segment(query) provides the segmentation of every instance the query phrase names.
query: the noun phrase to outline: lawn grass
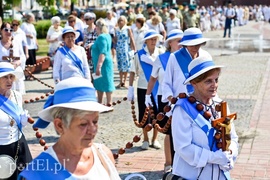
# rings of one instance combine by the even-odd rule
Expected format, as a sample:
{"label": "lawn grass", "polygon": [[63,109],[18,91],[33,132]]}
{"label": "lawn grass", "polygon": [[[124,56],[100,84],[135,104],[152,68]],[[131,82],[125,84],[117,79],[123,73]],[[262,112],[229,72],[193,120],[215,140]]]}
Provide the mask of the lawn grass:
{"label": "lawn grass", "polygon": [[38,39],[39,49],[36,53],[36,56],[47,56],[47,55],[49,48],[49,43],[47,43],[46,39]]}

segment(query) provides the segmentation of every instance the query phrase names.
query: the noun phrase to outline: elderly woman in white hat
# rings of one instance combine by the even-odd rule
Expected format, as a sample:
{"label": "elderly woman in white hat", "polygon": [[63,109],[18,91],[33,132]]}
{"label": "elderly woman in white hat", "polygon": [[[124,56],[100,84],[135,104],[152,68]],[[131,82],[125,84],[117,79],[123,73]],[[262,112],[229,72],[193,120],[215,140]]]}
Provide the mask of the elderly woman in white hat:
{"label": "elderly woman in white hat", "polygon": [[201,56],[207,56],[212,57],[209,53],[202,49],[201,46],[205,44],[209,39],[203,38],[201,30],[197,28],[190,28],[184,31],[184,35],[180,43],[183,47],[170,56],[165,73],[164,77],[165,77],[162,83],[163,94],[162,95],[162,101],[164,102],[171,101],[171,97],[176,97],[180,92],[184,92],[189,93],[193,91],[193,87],[190,85],[182,85],[188,74],[188,66],[191,61],[195,58]]}
{"label": "elderly woman in white hat", "polygon": [[55,57],[55,59],[53,69],[53,78],[56,84],[62,80],[72,77],[80,77],[91,80],[89,67],[86,55],[84,48],[75,44],[75,39],[79,37],[79,33],[69,26],[67,26],[63,29],[62,33],[59,38],[61,40],[64,42],[64,46],[60,47],[57,51]]}
{"label": "elderly woman in white hat", "polygon": [[174,29],[181,29],[180,19],[178,18],[177,18],[176,14],[177,16],[177,11],[174,9],[170,9],[169,13],[169,17],[166,22],[166,28],[167,32],[169,32]]}
{"label": "elderly woman in white hat", "polygon": [[61,40],[60,42],[59,37],[62,33],[63,28],[60,25],[61,21],[60,17],[56,16],[55,16],[51,18],[51,24],[52,24],[49,29],[47,33],[46,41],[49,43],[49,47],[48,54],[51,58],[52,56],[52,61],[54,58],[54,54],[55,56],[56,51],[60,45],[61,44]]}
{"label": "elderly woman in white hat", "polygon": [[[56,176],[59,179],[91,179],[114,180],[121,180],[115,168],[113,154],[109,148],[102,144],[94,143],[94,139],[98,130],[98,126],[99,112],[108,111],[112,109],[97,102],[95,90],[89,80],[78,77],[71,77],[73,78],[66,79],[58,83],[55,88],[55,93],[49,97],[42,111],[38,113],[39,118],[33,127],[40,128],[46,128],[52,121],[56,131],[60,136],[56,143],[43,152],[29,164],[27,168],[20,174],[21,178],[24,178],[28,180],[45,179],[55,179]],[[36,169],[41,167],[43,168],[40,172]]]}
{"label": "elderly woman in white hat", "polygon": [[0,150],[1,174],[1,178],[6,179],[17,179],[18,175],[23,168],[21,165],[24,165],[32,160],[32,156],[31,155],[26,141],[24,135],[22,131],[22,127],[26,125],[28,118],[28,114],[26,110],[23,110],[22,103],[22,97],[20,93],[11,89],[13,83],[16,78],[18,79],[24,76],[23,72],[15,71],[12,63],[4,62],[0,62]]}
{"label": "elderly woman in white hat", "polygon": [[[161,85],[164,77],[164,73],[169,59],[170,54],[175,52],[175,51],[179,50],[180,47],[179,43],[183,36],[183,31],[178,29],[173,29],[175,30],[170,31],[164,44],[165,44],[167,50],[165,53],[158,55],[157,60],[154,62],[152,71],[150,79],[148,83],[147,90],[145,97],[145,103],[146,107],[153,106],[151,99],[151,94],[157,80]],[[165,163],[164,168],[164,172],[170,171],[171,169],[172,161],[171,146],[170,139],[171,129],[169,128],[167,132],[165,132],[166,136],[164,140]],[[161,101],[162,95],[162,91],[161,86],[159,86],[158,91],[158,112],[163,112],[163,108],[169,103],[164,103]],[[164,127],[167,122],[168,118],[167,116],[161,121],[157,121],[161,127]]]}
{"label": "elderly woman in white hat", "polygon": [[[212,121],[220,117],[220,112],[215,111],[215,106],[221,102],[222,100],[217,97],[218,82],[222,66],[215,65],[211,57],[205,56],[201,56],[196,58],[189,64],[188,69],[189,74],[184,83],[187,84],[191,84],[194,88],[193,93],[188,96],[181,98],[179,98],[174,107],[172,119],[172,131],[175,154],[172,174],[176,176],[181,177],[184,179],[204,179],[202,180],[217,179],[222,180],[229,179],[229,171],[233,168],[235,160],[238,154],[238,139],[233,122],[230,122],[231,129],[229,134],[231,142],[228,148],[224,152],[217,146],[217,142],[215,138],[216,129],[211,126]],[[195,107],[202,106],[203,110],[197,108]],[[203,115],[208,111],[209,116]],[[193,102],[189,100],[193,98]]]}
{"label": "elderly woman in white hat", "polygon": [[135,22],[132,26],[131,28],[132,28],[135,44],[136,50],[139,50],[143,48],[144,43],[145,42],[140,40],[143,39],[146,32],[147,30],[148,32],[148,27],[145,22],[145,16],[144,18],[143,14],[137,14]]}
{"label": "elderly woman in white hat", "polygon": [[[163,53],[163,50],[157,47],[156,44],[163,38],[160,34],[153,30],[150,30],[145,33],[144,38],[145,47],[138,51],[134,59],[131,64],[128,93],[128,100],[134,100],[134,91],[133,82],[135,77],[135,73],[139,77],[137,85],[137,95],[139,115],[139,123],[143,119],[146,106],[145,105],[145,98],[147,87],[148,82],[149,82],[153,66],[154,63],[158,56]],[[148,122],[143,125],[143,145],[140,147],[143,149],[149,149],[149,140],[147,131],[145,127],[147,124],[152,122]],[[157,101],[153,98],[157,98],[158,82],[155,86],[152,92],[153,96],[150,97],[153,104],[153,109],[156,114],[157,112],[157,107],[156,105]],[[160,144],[157,140],[157,132],[155,128],[153,132],[152,142],[152,146],[157,149],[161,148]]]}
{"label": "elderly woman in white hat", "polygon": [[97,38],[98,34],[97,36],[96,26],[95,23],[96,17],[95,13],[91,12],[88,12],[84,14],[84,20],[88,26],[84,29],[83,33],[84,35],[84,39],[83,43],[86,50],[90,52],[89,50],[91,46],[91,43],[94,43]]}

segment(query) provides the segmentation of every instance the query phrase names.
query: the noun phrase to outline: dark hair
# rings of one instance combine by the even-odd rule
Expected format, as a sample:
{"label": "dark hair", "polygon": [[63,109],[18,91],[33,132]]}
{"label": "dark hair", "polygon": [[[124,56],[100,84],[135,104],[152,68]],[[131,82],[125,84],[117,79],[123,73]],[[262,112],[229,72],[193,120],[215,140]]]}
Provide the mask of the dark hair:
{"label": "dark hair", "polygon": [[156,12],[154,11],[152,11],[147,14],[155,16],[156,14]]}
{"label": "dark hair", "polygon": [[11,27],[11,24],[8,22],[3,22],[1,26],[1,30],[4,30],[2,29],[6,28],[6,27],[8,23]]}
{"label": "dark hair", "polygon": [[145,22],[146,21],[142,18],[138,18],[137,20],[136,18],[136,22],[138,22],[141,26],[142,28],[143,26]]}
{"label": "dark hair", "polygon": [[213,69],[212,69],[200,75],[192,80],[190,81],[193,82],[198,83],[202,81],[213,74],[215,72],[220,72],[221,70],[221,68],[215,68]]}

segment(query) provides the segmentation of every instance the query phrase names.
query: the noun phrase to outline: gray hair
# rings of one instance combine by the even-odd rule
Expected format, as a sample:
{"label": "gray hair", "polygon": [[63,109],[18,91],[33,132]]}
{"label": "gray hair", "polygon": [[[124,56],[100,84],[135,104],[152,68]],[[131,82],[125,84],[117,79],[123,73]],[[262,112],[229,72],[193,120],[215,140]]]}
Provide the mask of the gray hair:
{"label": "gray hair", "polygon": [[74,109],[62,107],[56,107],[51,110],[51,114],[53,118],[53,119],[57,118],[61,119],[63,123],[66,128],[69,128],[71,121],[75,118],[73,117],[81,118],[87,114],[91,114],[95,112],[91,111],[89,111]]}
{"label": "gray hair", "polygon": [[31,17],[35,18],[34,14],[32,13],[27,13],[26,16],[26,21],[28,22],[29,21]]}
{"label": "gray hair", "polygon": [[51,23],[53,24],[58,23],[62,22],[61,21],[60,17],[56,16],[55,16],[51,18]]}
{"label": "gray hair", "polygon": [[109,33],[108,27],[104,19],[103,18],[99,18],[96,22],[96,26],[100,28],[98,29],[100,29],[102,33]]}

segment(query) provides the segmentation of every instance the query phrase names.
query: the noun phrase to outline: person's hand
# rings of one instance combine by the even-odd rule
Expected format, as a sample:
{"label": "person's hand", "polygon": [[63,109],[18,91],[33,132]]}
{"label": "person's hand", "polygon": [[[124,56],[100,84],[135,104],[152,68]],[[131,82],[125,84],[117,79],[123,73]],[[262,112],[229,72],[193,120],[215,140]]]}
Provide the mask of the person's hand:
{"label": "person's hand", "polygon": [[226,155],[226,156],[229,160],[230,161],[226,164],[228,165],[221,166],[223,165],[219,165],[220,169],[224,171],[231,171],[229,170],[233,169],[234,165],[234,159],[232,154],[230,153],[232,152],[227,151],[223,153],[227,154]]}
{"label": "person's hand", "polygon": [[33,35],[29,34],[28,33],[27,37],[32,39],[33,37]]}
{"label": "person's hand", "polygon": [[152,65],[154,64],[154,59],[151,57],[144,54],[140,56],[141,60],[146,63]]}
{"label": "person's hand", "polygon": [[102,69],[98,68],[96,70],[96,76],[100,76],[100,72],[101,70]]}
{"label": "person's hand", "polygon": [[133,86],[129,86],[128,89],[127,99],[130,101],[133,101],[134,99],[134,87]]}
{"label": "person's hand", "polygon": [[222,152],[221,148],[220,150],[214,151],[216,152],[211,152],[211,153],[208,158],[208,162],[213,164],[217,164],[223,166],[229,165],[227,164],[230,162],[230,158],[229,160],[230,156],[226,153],[228,152]]}
{"label": "person's hand", "polygon": [[151,100],[151,94],[149,95],[145,95],[145,103],[146,107],[150,107],[149,106],[153,107],[153,104]]}

